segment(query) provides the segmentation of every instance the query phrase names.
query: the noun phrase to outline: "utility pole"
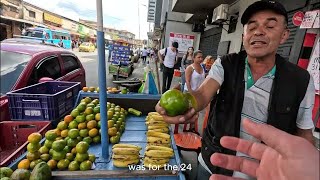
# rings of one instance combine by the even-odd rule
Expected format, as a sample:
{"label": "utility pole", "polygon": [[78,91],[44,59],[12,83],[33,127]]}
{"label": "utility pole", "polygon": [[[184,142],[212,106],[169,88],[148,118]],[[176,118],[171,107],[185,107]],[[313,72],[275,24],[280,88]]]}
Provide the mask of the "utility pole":
{"label": "utility pole", "polygon": [[109,157],[109,139],[107,131],[108,131],[107,126],[107,115],[106,108],[107,110],[106,104],[107,104],[106,83],[106,73],[105,52],[104,34],[103,29],[103,21],[102,0],[96,0],[97,16],[97,39],[98,39],[97,43],[98,49],[98,68],[99,90],[100,88],[99,95],[100,104],[101,124],[101,138],[102,154],[101,154],[103,159],[108,159]]}

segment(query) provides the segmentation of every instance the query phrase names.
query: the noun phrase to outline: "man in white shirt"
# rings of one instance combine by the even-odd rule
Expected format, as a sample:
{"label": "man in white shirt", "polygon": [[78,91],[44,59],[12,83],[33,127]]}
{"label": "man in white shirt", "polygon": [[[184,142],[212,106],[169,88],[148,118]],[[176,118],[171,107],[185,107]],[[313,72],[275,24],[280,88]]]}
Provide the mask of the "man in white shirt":
{"label": "man in white shirt", "polygon": [[148,55],[148,52],[146,46],[142,51],[142,56],[143,64],[147,63],[146,62],[146,59]]}
{"label": "man in white shirt", "polygon": [[179,46],[177,42],[173,42],[171,47],[166,48],[162,49],[158,52],[158,56],[161,64],[163,64],[163,76],[162,93],[163,93],[170,89],[171,84],[174,72],[174,65],[176,64],[177,60],[177,52],[178,46]]}

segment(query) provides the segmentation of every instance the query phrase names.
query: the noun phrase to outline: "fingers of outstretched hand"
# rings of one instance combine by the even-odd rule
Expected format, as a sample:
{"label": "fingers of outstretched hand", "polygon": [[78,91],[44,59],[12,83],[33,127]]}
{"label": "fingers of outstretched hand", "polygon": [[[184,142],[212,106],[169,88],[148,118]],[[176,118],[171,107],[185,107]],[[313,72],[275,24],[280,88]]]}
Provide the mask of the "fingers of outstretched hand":
{"label": "fingers of outstretched hand", "polygon": [[231,170],[232,170],[244,173],[253,177],[256,177],[256,171],[259,166],[259,163],[252,160],[247,159],[243,157],[241,157],[230,155],[222,154],[218,153],[214,153],[211,157],[210,159],[212,164],[216,166],[217,166]]}
{"label": "fingers of outstretched hand", "polygon": [[195,109],[192,108],[187,111],[184,115],[180,115],[172,117],[167,115],[165,109],[160,106],[160,102],[158,102],[155,108],[158,113],[164,117],[164,120],[168,123],[172,124],[187,123],[194,122],[197,118],[198,120],[198,113],[196,113]]}
{"label": "fingers of outstretched hand", "polygon": [[210,180],[245,180],[241,178],[237,178],[221,175],[217,174],[213,174],[210,178]]}
{"label": "fingers of outstretched hand", "polygon": [[263,144],[245,140],[233,137],[230,137],[226,136],[221,138],[220,142],[223,147],[236,151],[246,154],[250,156],[255,159],[261,160],[263,153],[266,151],[268,147]]}
{"label": "fingers of outstretched hand", "polygon": [[276,150],[281,154],[287,154],[287,147],[288,142],[289,142],[295,137],[283,131],[277,129],[269,125],[255,123],[247,119],[243,120],[243,125],[246,131],[253,136],[258,139],[265,143],[272,148]]}

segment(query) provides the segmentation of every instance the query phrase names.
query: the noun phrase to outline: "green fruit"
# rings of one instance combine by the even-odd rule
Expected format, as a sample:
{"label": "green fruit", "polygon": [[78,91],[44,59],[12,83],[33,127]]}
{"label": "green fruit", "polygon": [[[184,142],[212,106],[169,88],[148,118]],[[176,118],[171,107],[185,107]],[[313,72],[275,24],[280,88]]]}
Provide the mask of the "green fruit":
{"label": "green fruit", "polygon": [[96,106],[96,108],[95,106],[93,110],[96,115],[96,113],[100,113],[100,106]]}
{"label": "green fruit", "polygon": [[49,161],[50,157],[50,155],[48,154],[42,154],[40,157],[40,159],[46,162]]}
{"label": "green fruit", "polygon": [[76,146],[77,145],[79,141],[76,139],[69,139],[67,143],[68,146],[72,148]]}
{"label": "green fruit", "polygon": [[90,114],[86,116],[86,121],[90,121],[95,119],[95,115],[94,114]]}
{"label": "green fruit", "polygon": [[92,139],[92,138],[88,136],[88,137],[83,138],[83,141],[87,142],[89,145],[91,144],[93,140]]}
{"label": "green fruit", "polygon": [[63,130],[67,129],[68,125],[66,122],[62,121],[58,123],[57,128],[58,129],[62,131]]}
{"label": "green fruit", "polygon": [[10,178],[8,177],[4,177],[0,179],[1,180],[10,180]]}
{"label": "green fruit", "polygon": [[31,173],[27,170],[23,169],[16,169],[12,174],[10,178],[12,179],[10,180],[29,180],[30,178]]}
{"label": "green fruit", "polygon": [[74,129],[78,128],[78,122],[74,120],[75,121],[71,121],[68,126],[68,129]]}
{"label": "green fruit", "polygon": [[40,160],[42,159],[38,159],[33,161],[30,163],[30,169],[34,169],[36,165],[44,161]]}
{"label": "green fruit", "polygon": [[1,167],[0,170],[0,178],[6,177],[10,177],[12,175],[13,171],[13,170],[8,167]]}
{"label": "green fruit", "polygon": [[84,154],[77,153],[75,159],[77,161],[81,163],[82,162],[86,160],[88,160],[89,156],[88,153],[82,153]]}
{"label": "green fruit", "polygon": [[60,171],[61,170],[68,168],[70,161],[67,159],[61,159],[63,160],[59,160],[59,162],[57,163],[57,167]]}
{"label": "green fruit", "polygon": [[68,161],[73,161],[74,159],[74,155],[71,153],[67,153],[66,155],[66,159],[70,160]]}
{"label": "green fruit", "polygon": [[127,92],[127,89],[122,89],[121,92],[123,94],[127,94],[128,90]]}
{"label": "green fruit", "polygon": [[40,154],[48,154],[49,152],[49,148],[45,147],[47,146],[42,146],[39,150]]}
{"label": "green fruit", "polygon": [[79,154],[86,153],[87,152],[89,148],[89,144],[87,142],[83,141],[79,142],[76,146],[76,149],[77,153],[81,153]]}
{"label": "green fruit", "polygon": [[27,149],[28,151],[33,153],[34,152],[38,151],[39,150],[41,146],[40,143],[30,143],[27,145]]}
{"label": "green fruit", "polygon": [[48,148],[49,149],[52,147],[53,141],[49,140],[46,140],[44,144],[44,146]]}
{"label": "green fruit", "polygon": [[66,154],[71,152],[72,147],[66,146],[65,147],[63,150]]}
{"label": "green fruit", "polygon": [[89,154],[89,162],[90,160],[93,164],[95,162],[96,158],[94,154]]}
{"label": "green fruit", "polygon": [[54,151],[55,150],[51,149],[49,151],[49,155],[52,156]]}
{"label": "green fruit", "polygon": [[64,151],[59,152],[55,151],[53,151],[52,155],[52,159],[58,161],[59,161],[65,158],[65,154],[66,155]]}
{"label": "green fruit", "polygon": [[99,135],[98,135],[94,137],[93,140],[94,143],[100,143],[101,139]]}
{"label": "green fruit", "polygon": [[52,144],[52,149],[56,151],[61,151],[65,148],[66,144],[67,143],[63,140],[56,140],[58,141],[54,141]]}
{"label": "green fruit", "polygon": [[73,162],[69,163],[68,170],[71,171],[75,171],[79,170],[80,166],[78,162],[76,161],[71,161]]}
{"label": "green fruit", "polygon": [[165,109],[167,114],[170,116],[175,116],[183,114],[189,109],[189,102],[182,92],[176,89],[172,89],[167,91],[163,94],[162,95],[160,101],[160,106]]}
{"label": "green fruit", "polygon": [[43,162],[41,162],[37,164],[34,168],[31,174],[30,179],[31,180],[48,180],[52,178],[52,173],[50,168],[47,163]]}
{"label": "green fruit", "polygon": [[54,141],[57,137],[57,135],[55,131],[54,130],[50,130],[46,132],[45,136],[46,140]]}
{"label": "green fruit", "polygon": [[33,161],[39,159],[41,154],[39,153],[41,152],[37,151],[33,153],[29,152],[28,152],[26,156],[29,161]]}
{"label": "green fruit", "polygon": [[69,137],[73,139],[78,137],[79,135],[79,130],[77,129],[70,129],[68,133],[68,137]]}
{"label": "green fruit", "polygon": [[80,164],[80,169],[81,171],[85,171],[90,170],[92,166],[92,162],[88,160],[83,162]]}
{"label": "green fruit", "polygon": [[78,109],[76,109],[72,110],[73,111],[69,114],[73,117],[76,118],[79,114],[80,113]]}

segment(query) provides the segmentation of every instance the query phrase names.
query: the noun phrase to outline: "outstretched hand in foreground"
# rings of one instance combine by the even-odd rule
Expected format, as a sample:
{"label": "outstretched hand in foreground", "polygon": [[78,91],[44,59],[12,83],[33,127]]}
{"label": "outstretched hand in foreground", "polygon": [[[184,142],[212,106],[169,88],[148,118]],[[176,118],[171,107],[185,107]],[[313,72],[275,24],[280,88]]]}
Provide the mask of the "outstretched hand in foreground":
{"label": "outstretched hand in foreground", "polygon": [[[222,167],[228,169],[241,172],[253,177],[255,177],[259,180],[319,180],[319,152],[311,143],[304,139],[297,136],[291,135],[283,131],[277,129],[269,125],[261,124],[257,124],[249,120],[244,120],[243,125],[247,132],[266,144],[257,143],[233,137],[225,137],[221,138],[221,145],[226,148],[244,153],[255,159],[259,160],[261,162],[254,161],[240,157],[216,153],[211,156],[211,162],[213,165]],[[226,177],[226,176],[214,174],[210,178],[210,180],[234,180],[239,178]]]}

